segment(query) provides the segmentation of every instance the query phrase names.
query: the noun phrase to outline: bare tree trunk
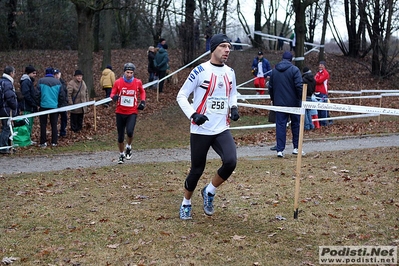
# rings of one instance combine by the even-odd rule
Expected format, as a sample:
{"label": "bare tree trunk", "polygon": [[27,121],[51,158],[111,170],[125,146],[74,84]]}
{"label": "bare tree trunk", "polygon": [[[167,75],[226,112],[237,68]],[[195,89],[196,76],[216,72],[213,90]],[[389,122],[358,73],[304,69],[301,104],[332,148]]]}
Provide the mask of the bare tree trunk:
{"label": "bare tree trunk", "polygon": [[[256,0],[255,13],[254,12],[255,19],[254,31],[260,31],[262,30],[261,23],[261,12],[262,0]],[[263,46],[262,37],[259,35],[255,35],[254,38],[253,46],[256,48],[260,48]]]}
{"label": "bare tree trunk", "polygon": [[8,35],[9,45],[12,49],[16,49],[18,46],[18,37],[16,29],[16,24],[17,4],[17,0],[9,0],[7,6],[8,6],[7,19],[7,25]]}
{"label": "bare tree trunk", "polygon": [[105,18],[104,35],[104,39],[103,50],[104,48],[103,54],[102,69],[104,69],[107,65],[111,65],[112,64],[111,59],[111,49],[112,29],[112,14],[113,14],[112,10],[105,10],[104,13]]}
{"label": "bare tree trunk", "polygon": [[93,26],[92,24],[94,13],[93,9],[90,8],[83,4],[79,1],[76,1],[75,5],[78,17],[78,67],[84,74],[84,79],[86,84],[89,91],[89,96],[94,99],[95,95],[95,92],[93,84],[93,68]]}
{"label": "bare tree trunk", "polygon": [[222,24],[221,32],[224,33],[226,33],[226,27],[227,29],[226,23],[227,25],[227,20],[228,4],[229,0],[225,0],[223,5],[223,9]]}
{"label": "bare tree trunk", "polygon": [[185,21],[181,28],[182,28],[183,42],[183,64],[187,64],[193,60],[195,55],[194,30],[194,13],[196,5],[195,0],[186,0],[185,5]]}
{"label": "bare tree trunk", "polygon": [[380,60],[379,62],[380,50],[379,48],[380,44],[380,31],[379,22],[381,14],[380,13],[380,0],[375,0],[374,3],[374,16],[373,21],[371,26],[372,28],[371,40],[372,54],[372,74],[376,76],[379,76],[380,72]]}
{"label": "bare tree trunk", "polygon": [[[100,50],[99,46],[100,32],[100,12],[96,12],[94,15],[93,20],[93,50],[94,52],[98,52]],[[96,3],[99,4],[101,0],[96,0]]]}
{"label": "bare tree trunk", "polygon": [[325,41],[326,31],[328,20],[328,16],[330,8],[330,1],[328,0],[326,0],[325,5],[323,17],[322,32],[321,36],[321,40],[320,44],[322,45],[319,50],[319,61],[324,61],[324,47]]}
{"label": "bare tree trunk", "polygon": [[[314,2],[314,0],[293,0],[293,4],[295,13],[296,14],[295,21],[296,46],[295,47],[295,57],[300,58],[304,57],[304,44],[306,32],[306,19],[305,12],[306,8]],[[300,60],[295,63],[298,68],[302,69],[304,64],[303,60]]]}

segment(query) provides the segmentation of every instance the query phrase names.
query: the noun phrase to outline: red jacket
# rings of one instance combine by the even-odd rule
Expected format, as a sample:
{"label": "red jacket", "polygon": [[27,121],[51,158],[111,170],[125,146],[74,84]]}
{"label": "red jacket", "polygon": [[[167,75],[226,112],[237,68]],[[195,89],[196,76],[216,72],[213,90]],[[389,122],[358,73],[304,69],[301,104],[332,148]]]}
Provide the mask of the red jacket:
{"label": "red jacket", "polygon": [[329,74],[327,70],[325,69],[316,73],[315,78],[316,84],[315,88],[315,92],[318,92],[323,94],[328,95],[328,90],[327,83],[329,78]]}
{"label": "red jacket", "polygon": [[[118,95],[119,97],[116,103],[116,108],[115,113],[128,115],[133,114],[138,114],[138,106],[141,101],[146,101],[146,93],[143,87],[141,79],[134,78],[131,83],[126,82],[122,76],[121,78],[117,79],[114,84],[111,92],[110,97],[113,98],[113,96]],[[140,96],[140,101],[138,101],[138,96]]]}

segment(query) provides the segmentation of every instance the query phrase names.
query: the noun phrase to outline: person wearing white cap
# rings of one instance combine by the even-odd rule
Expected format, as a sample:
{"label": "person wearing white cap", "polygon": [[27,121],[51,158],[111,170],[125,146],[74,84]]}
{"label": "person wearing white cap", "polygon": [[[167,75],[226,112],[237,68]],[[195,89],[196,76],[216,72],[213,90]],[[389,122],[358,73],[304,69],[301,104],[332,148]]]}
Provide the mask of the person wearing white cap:
{"label": "person wearing white cap", "polygon": [[[214,211],[213,202],[217,187],[227,180],[233,172],[237,163],[236,145],[229,129],[230,120],[237,121],[239,117],[237,105],[237,94],[235,73],[233,69],[225,65],[231,49],[230,39],[224,34],[215,34],[210,41],[210,46],[211,56],[210,60],[201,64],[192,70],[179,92],[176,99],[183,112],[191,122],[190,133],[191,163],[191,168],[184,183],[184,197],[180,207],[179,215],[181,220],[187,220],[192,219],[192,211],[191,198],[201,176],[205,168],[207,155],[211,146],[221,158],[222,165],[215,174],[210,183],[201,190],[201,194],[203,198],[203,209],[205,214],[209,216],[213,215]],[[192,103],[188,100],[191,94],[193,94]]]}

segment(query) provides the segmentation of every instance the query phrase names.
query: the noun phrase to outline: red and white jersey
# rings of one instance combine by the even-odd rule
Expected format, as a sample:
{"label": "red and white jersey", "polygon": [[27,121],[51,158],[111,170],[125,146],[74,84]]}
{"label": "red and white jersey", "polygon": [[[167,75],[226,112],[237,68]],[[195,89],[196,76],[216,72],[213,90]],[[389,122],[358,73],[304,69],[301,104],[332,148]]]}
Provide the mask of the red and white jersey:
{"label": "red and white jersey", "polygon": [[141,79],[134,78],[132,82],[129,83],[125,81],[123,77],[122,78],[117,79],[114,84],[110,96],[112,99],[115,94],[119,96],[118,100],[116,103],[116,108],[115,113],[128,115],[133,114],[138,114],[138,103],[139,105],[138,97],[145,102],[146,98],[146,94],[143,88]]}
{"label": "red and white jersey", "polygon": [[[206,115],[210,119],[200,126],[197,125],[192,122],[190,132],[195,134],[214,135],[222,132],[229,128],[230,122],[229,116],[231,106],[237,106],[237,94],[235,74],[233,69],[225,65],[213,65],[208,61],[201,64],[192,70],[179,92],[177,96],[177,101],[182,110],[189,119],[195,112]],[[188,99],[193,92],[192,104]]]}

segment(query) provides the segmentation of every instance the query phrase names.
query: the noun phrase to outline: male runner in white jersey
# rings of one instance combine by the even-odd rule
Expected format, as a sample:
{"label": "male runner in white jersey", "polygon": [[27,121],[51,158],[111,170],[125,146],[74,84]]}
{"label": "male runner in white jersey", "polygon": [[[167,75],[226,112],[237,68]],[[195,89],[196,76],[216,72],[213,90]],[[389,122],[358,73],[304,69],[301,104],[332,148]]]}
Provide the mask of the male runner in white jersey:
{"label": "male runner in white jersey", "polygon": [[[222,159],[222,165],[212,179],[210,183],[201,190],[203,201],[203,208],[206,215],[211,216],[214,212],[213,201],[216,190],[223,182],[227,180],[234,170],[237,162],[236,147],[234,140],[229,129],[230,119],[237,121],[239,117],[237,105],[237,94],[235,74],[233,69],[225,65],[229,55],[231,47],[229,39],[225,34],[217,34],[212,37],[210,42],[211,50],[211,59],[193,69],[177,95],[177,101],[182,110],[191,121],[190,136],[191,160],[191,168],[184,185],[185,190],[183,202],[180,207],[180,219],[186,220],[192,219],[191,210],[191,197],[205,168],[207,155],[211,146]],[[192,104],[188,99],[191,93],[193,93]]]}

